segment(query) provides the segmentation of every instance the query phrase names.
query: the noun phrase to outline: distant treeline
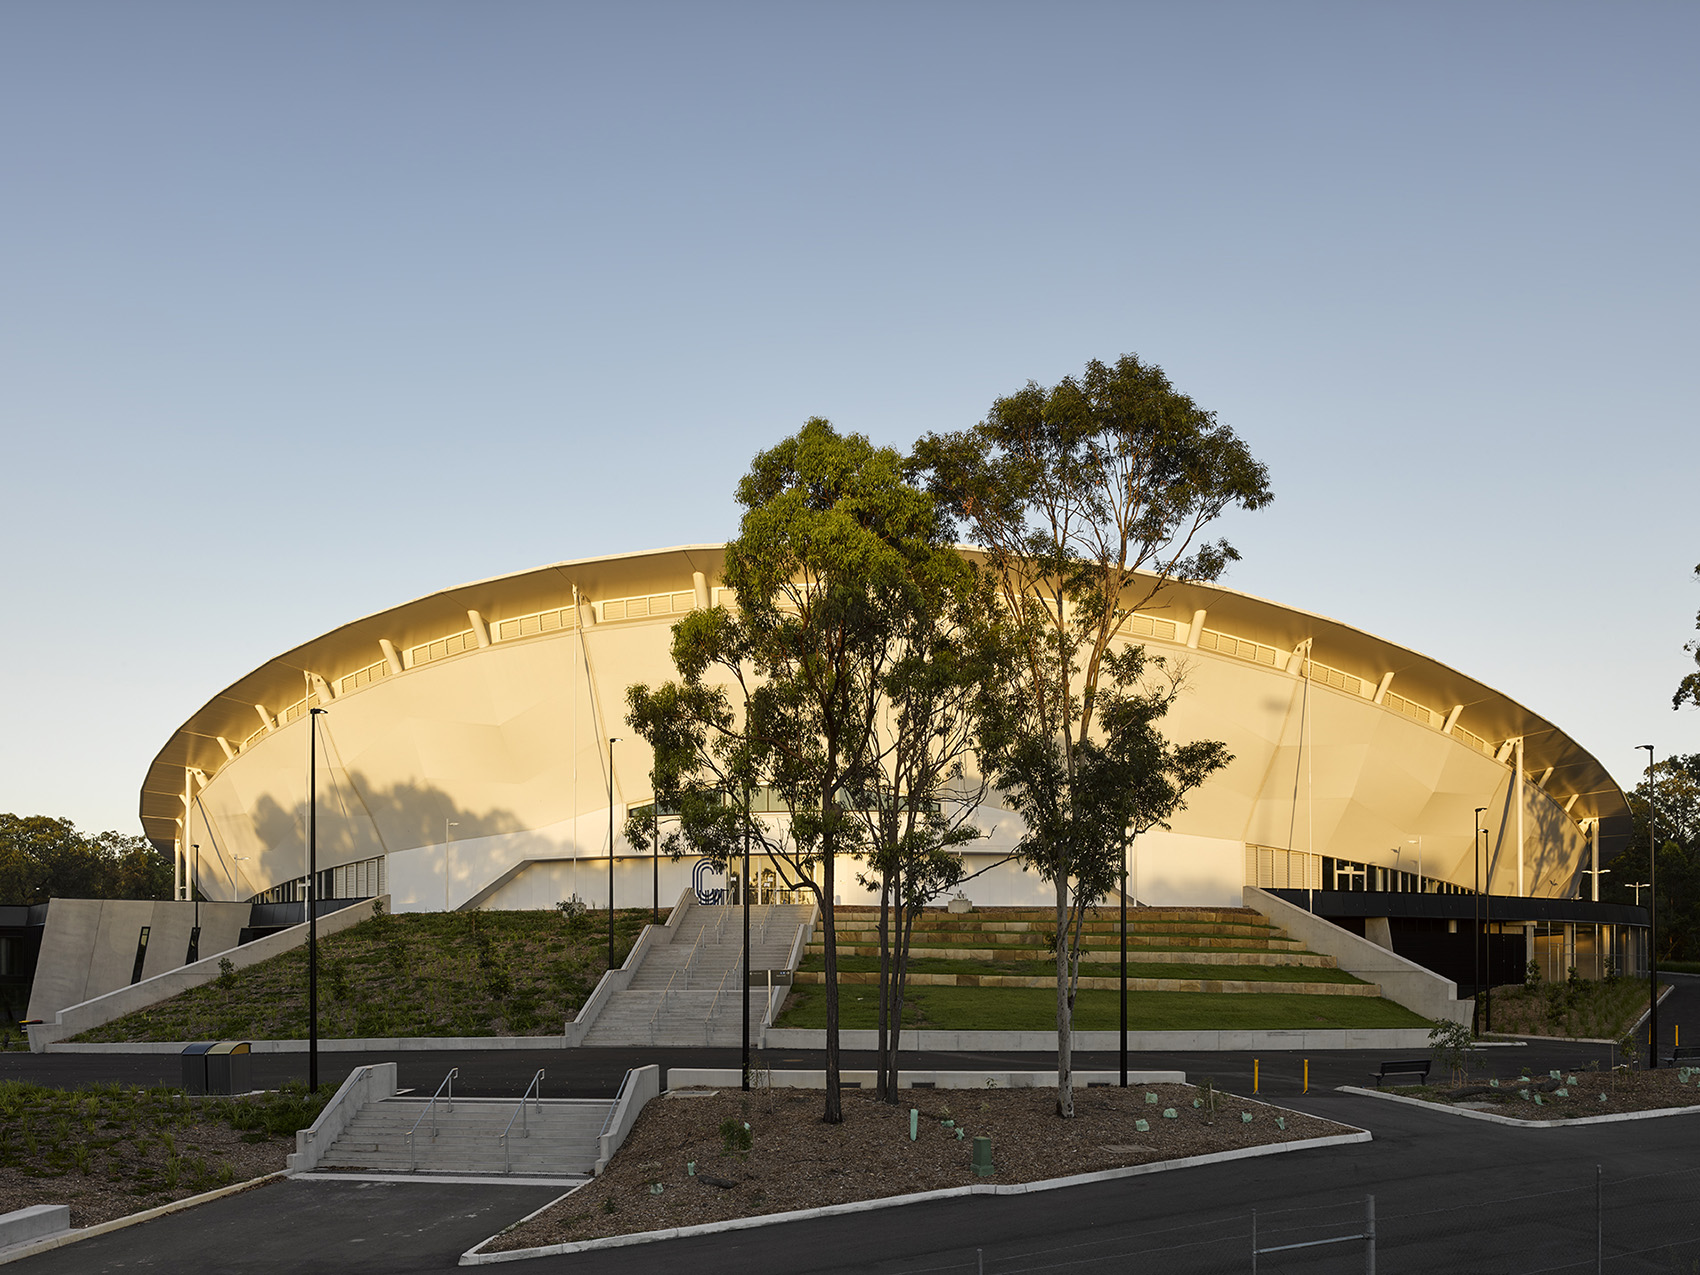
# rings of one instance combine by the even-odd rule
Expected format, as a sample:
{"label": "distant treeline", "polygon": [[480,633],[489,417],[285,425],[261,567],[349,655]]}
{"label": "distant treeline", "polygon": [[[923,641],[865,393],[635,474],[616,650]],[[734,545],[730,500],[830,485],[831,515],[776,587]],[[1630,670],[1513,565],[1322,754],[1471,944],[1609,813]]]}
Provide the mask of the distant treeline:
{"label": "distant treeline", "polygon": [[[1656,887],[1659,956],[1661,960],[1700,960],[1700,754],[1676,755],[1655,765],[1652,811],[1657,815],[1652,830],[1659,846]],[[1634,830],[1629,846],[1607,865],[1600,892],[1602,900],[1621,903],[1648,902],[1648,890],[1634,891],[1631,882],[1649,882],[1649,785],[1645,778],[1627,795],[1634,818]]]}
{"label": "distant treeline", "polygon": [[173,886],[173,864],[144,837],[111,831],[90,834],[79,831],[70,819],[0,813],[0,904],[33,904],[55,898],[170,899]]}

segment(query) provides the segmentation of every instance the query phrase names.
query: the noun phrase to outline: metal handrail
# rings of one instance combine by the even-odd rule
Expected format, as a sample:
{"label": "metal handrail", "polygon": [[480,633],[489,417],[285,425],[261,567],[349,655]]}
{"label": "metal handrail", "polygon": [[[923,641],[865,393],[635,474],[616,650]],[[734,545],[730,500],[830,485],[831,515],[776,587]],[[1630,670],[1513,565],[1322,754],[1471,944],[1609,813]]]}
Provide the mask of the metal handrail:
{"label": "metal handrail", "polygon": [[[723,992],[726,980],[736,972],[742,982],[742,963],[744,949],[741,945],[732,965],[723,975],[704,1020],[705,1034],[705,1046],[712,1031],[712,1026],[719,999]],[[745,996],[749,989],[745,986]]]}
{"label": "metal handrail", "polygon": [[536,1090],[536,1101],[539,1113],[541,1112],[541,1098],[540,1083],[545,1075],[545,1069],[539,1068],[521,1099],[518,1108],[500,1135],[504,1153],[504,1174],[511,1173],[511,1162],[509,1136],[514,1120],[519,1118],[521,1125],[521,1137],[530,1137],[525,1116],[527,1102],[532,1099],[533,1090]]}
{"label": "metal handrail", "polygon": [[663,996],[658,1002],[649,1020],[648,1024],[650,1043],[654,1046],[657,1024],[663,1010],[668,1006],[673,988],[673,982],[678,976],[679,971],[674,971],[663,991]]}
{"label": "metal handrail", "polygon": [[445,1088],[448,1094],[444,1100],[445,1111],[452,1114],[453,1110],[452,1089],[452,1082],[458,1075],[458,1067],[453,1067],[448,1073],[406,1136],[406,1141],[410,1151],[410,1166],[412,1171],[417,1171],[416,1132],[428,1114],[431,1119],[430,1137],[433,1142],[438,1134],[436,1119],[436,1108],[439,1098],[444,1098]]}
{"label": "metal handrail", "polygon": [[619,1107],[620,1100],[623,1096],[633,1074],[632,1070],[628,1069],[624,1076],[599,1132],[599,1138],[606,1135]]}
{"label": "metal handrail", "polygon": [[697,959],[703,938],[703,932],[700,930],[683,967],[684,979],[683,987],[688,989],[690,975]]}

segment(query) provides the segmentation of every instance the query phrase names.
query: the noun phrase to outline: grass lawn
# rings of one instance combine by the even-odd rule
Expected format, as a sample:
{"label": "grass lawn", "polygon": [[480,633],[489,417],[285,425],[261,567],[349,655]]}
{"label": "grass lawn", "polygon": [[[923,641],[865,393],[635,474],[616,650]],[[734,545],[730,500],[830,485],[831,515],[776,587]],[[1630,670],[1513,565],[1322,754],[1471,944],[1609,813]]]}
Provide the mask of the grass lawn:
{"label": "grass lawn", "polygon": [[1533,987],[1510,985],[1492,989],[1492,1022],[1494,1035],[1530,1035],[1619,1040],[1649,1006],[1649,988],[1643,979],[1622,978],[1604,981],[1579,980],[1575,983],[1539,983]]}
{"label": "grass lawn", "polygon": [[[1350,996],[1310,996],[1299,994],[1228,994],[1129,992],[1128,999],[1130,1027],[1136,1030],[1181,1030],[1428,1027],[1428,1021],[1387,999]],[[906,1026],[954,1030],[1055,1030],[1056,995],[1052,989],[935,987],[915,987],[909,991],[905,1007]],[[1076,996],[1075,1021],[1076,1030],[1112,1030],[1119,1027],[1119,992],[1083,990]],[[776,1025],[782,1027],[825,1028],[825,989],[818,986],[797,987]],[[877,1027],[877,996],[874,988],[841,988],[841,1027],[872,1028]]]}
{"label": "grass lawn", "polygon": [[[559,1033],[592,991],[607,965],[607,912],[593,912],[568,921],[553,911],[471,912],[380,915],[319,943],[319,1012],[321,1037],[338,1038],[417,1036],[517,1036]],[[307,962],[304,946],[76,1036],[79,1041],[164,1041],[222,1039],[301,1039],[307,1035],[306,1004]],[[622,962],[651,915],[647,908],[615,912],[615,959]]]}
{"label": "grass lawn", "polygon": [[[1320,983],[1361,983],[1360,979],[1338,968],[1287,966],[1239,966],[1129,962],[1129,978],[1153,978]],[[970,974],[997,974],[1034,977],[1054,977],[1055,960],[1003,962],[981,961],[956,961],[916,955],[910,959],[909,973]],[[842,972],[878,972],[878,957],[840,956],[838,964]],[[1107,966],[1102,963],[1083,963],[1082,974],[1094,977],[1114,977],[1119,971],[1119,963]],[[823,971],[824,957],[811,955],[799,966],[802,971]]]}

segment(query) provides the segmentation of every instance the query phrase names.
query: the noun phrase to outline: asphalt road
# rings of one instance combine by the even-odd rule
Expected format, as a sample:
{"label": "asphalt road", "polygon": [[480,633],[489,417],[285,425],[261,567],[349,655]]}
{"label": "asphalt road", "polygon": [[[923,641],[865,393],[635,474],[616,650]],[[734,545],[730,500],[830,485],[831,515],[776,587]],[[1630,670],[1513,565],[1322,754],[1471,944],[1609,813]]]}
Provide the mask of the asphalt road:
{"label": "asphalt road", "polygon": [[[321,1054],[320,1086],[335,1088],[356,1065],[395,1060],[400,1086],[430,1093],[453,1066],[460,1069],[454,1092],[471,1097],[519,1096],[538,1068],[545,1068],[544,1094],[554,1097],[613,1096],[628,1068],[646,1065],[739,1068],[741,1055],[737,1049],[584,1049],[488,1052],[443,1050],[364,1054]],[[1309,1057],[1312,1088],[1366,1083],[1382,1055],[1360,1051],[1268,1051],[1260,1053],[1150,1053],[1130,1055],[1130,1070],[1184,1070],[1193,1081],[1209,1077],[1222,1087],[1250,1092],[1255,1057],[1261,1091],[1288,1093],[1302,1088],[1303,1059]],[[0,1078],[66,1087],[112,1082],[146,1085],[180,1084],[180,1061],[175,1055],[0,1053]],[[1515,1056],[1519,1067],[1581,1069],[1593,1061],[1609,1066],[1611,1052],[1606,1046],[1534,1041],[1528,1045],[1487,1047],[1483,1052],[1496,1060]],[[918,1070],[1055,1069],[1055,1053],[905,1053],[901,1065]],[[275,1087],[287,1078],[306,1079],[307,1065],[303,1055],[267,1054],[252,1057],[252,1080],[257,1087]],[[769,1050],[758,1059],[773,1069],[823,1067],[821,1051]],[[1115,1053],[1076,1053],[1076,1069],[1116,1071],[1120,1059]],[[845,1068],[873,1068],[876,1059],[871,1054],[845,1053]]]}

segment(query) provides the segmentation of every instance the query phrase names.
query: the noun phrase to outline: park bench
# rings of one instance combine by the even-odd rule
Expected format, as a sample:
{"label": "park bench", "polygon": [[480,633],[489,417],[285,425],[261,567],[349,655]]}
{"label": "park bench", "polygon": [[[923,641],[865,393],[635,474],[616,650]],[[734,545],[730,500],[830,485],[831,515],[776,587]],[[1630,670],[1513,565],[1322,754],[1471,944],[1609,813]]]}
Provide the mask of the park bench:
{"label": "park bench", "polygon": [[1671,1053],[1665,1057],[1663,1061],[1665,1066],[1690,1065],[1700,1063],[1700,1046],[1679,1046],[1675,1047]]}
{"label": "park bench", "polygon": [[1412,1074],[1420,1076],[1419,1083],[1426,1084],[1431,1065],[1430,1059],[1406,1059],[1402,1060],[1383,1061],[1375,1077],[1378,1089],[1389,1075]]}

